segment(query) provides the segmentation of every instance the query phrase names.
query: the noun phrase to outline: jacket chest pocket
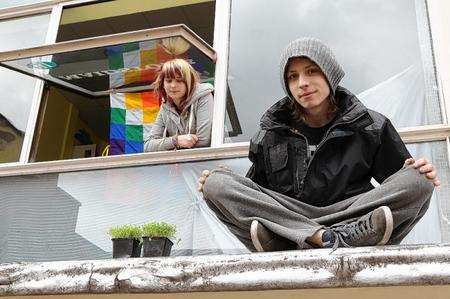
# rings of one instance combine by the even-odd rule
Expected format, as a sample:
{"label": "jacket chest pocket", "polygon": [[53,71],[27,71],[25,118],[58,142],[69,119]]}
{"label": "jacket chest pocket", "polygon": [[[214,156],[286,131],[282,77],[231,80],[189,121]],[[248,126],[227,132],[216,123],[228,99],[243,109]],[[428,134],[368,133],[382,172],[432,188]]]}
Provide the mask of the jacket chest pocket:
{"label": "jacket chest pocket", "polygon": [[288,192],[292,190],[293,177],[289,166],[289,162],[288,143],[283,143],[268,147],[268,158],[270,166],[269,183],[274,190],[279,192],[284,193]]}
{"label": "jacket chest pocket", "polygon": [[288,148],[287,143],[282,143],[284,144],[280,144],[273,146],[269,147],[269,158],[271,169],[272,172],[276,172],[279,171],[287,166],[288,160]]}

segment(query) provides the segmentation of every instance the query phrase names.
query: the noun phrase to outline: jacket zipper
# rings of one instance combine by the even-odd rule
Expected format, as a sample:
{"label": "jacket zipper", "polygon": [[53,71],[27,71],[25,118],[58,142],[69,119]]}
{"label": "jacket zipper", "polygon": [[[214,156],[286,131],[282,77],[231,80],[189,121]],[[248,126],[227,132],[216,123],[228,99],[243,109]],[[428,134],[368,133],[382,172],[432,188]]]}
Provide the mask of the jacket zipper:
{"label": "jacket zipper", "polygon": [[[303,180],[301,182],[299,179],[299,170],[300,168],[297,164],[295,172],[297,189],[299,193],[301,193]],[[309,144],[307,138],[302,134],[298,132],[298,130],[290,128],[291,132],[301,137],[305,140],[306,145],[307,155],[308,155],[309,148]],[[311,158],[312,160],[312,157]]]}

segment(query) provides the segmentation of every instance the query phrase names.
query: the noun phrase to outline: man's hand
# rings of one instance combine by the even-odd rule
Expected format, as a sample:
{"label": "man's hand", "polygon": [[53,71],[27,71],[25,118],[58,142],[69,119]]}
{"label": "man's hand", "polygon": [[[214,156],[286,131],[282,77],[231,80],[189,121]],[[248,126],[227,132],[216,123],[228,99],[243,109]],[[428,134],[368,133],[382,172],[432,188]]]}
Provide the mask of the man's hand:
{"label": "man's hand", "polygon": [[191,148],[197,143],[198,139],[198,137],[194,134],[188,134],[184,135],[178,135],[177,138],[178,147],[183,148]]}
{"label": "man's hand", "polygon": [[207,177],[210,175],[210,171],[208,170],[203,170],[201,175],[198,180],[198,185],[197,189],[199,192],[203,192],[203,186],[205,182]]}
{"label": "man's hand", "polygon": [[405,160],[404,166],[413,165],[413,167],[419,171],[420,173],[425,175],[433,184],[433,185],[437,187],[440,186],[440,182],[437,176],[436,170],[435,170],[433,165],[424,158],[421,158],[416,161],[412,158],[408,158],[410,159]]}
{"label": "man's hand", "polygon": [[[203,192],[203,186],[207,178],[211,173],[209,170],[203,170],[201,175],[198,180],[198,185],[197,189],[199,192]],[[228,167],[224,165],[219,165],[219,168],[223,170],[230,171],[232,170]]]}

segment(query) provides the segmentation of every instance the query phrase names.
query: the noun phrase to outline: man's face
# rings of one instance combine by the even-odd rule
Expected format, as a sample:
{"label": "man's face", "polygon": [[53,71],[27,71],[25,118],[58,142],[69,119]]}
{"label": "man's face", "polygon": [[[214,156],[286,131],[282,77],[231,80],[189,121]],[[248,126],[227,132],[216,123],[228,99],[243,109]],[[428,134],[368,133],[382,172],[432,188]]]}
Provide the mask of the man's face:
{"label": "man's face", "polygon": [[325,76],[318,66],[308,58],[299,57],[291,59],[288,65],[286,76],[287,84],[292,95],[298,104],[299,103],[307,112],[320,111],[324,111],[328,108],[329,102],[327,98],[330,94],[330,89]]}

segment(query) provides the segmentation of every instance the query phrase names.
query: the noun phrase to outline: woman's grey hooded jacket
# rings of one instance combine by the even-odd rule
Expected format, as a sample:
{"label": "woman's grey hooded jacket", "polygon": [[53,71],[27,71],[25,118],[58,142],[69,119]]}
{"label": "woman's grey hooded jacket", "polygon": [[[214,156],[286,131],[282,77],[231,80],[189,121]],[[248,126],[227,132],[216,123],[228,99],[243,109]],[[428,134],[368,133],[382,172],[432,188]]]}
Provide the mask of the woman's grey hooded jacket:
{"label": "woman's grey hooded jacket", "polygon": [[149,138],[145,142],[145,152],[171,150],[175,148],[171,138],[176,135],[193,134],[197,135],[198,140],[194,147],[206,147],[210,145],[211,139],[211,134],[213,110],[213,86],[208,83],[203,83],[197,85],[189,102],[180,114],[176,110],[174,106],[170,102],[166,101],[162,104],[160,110],[151,130]]}

